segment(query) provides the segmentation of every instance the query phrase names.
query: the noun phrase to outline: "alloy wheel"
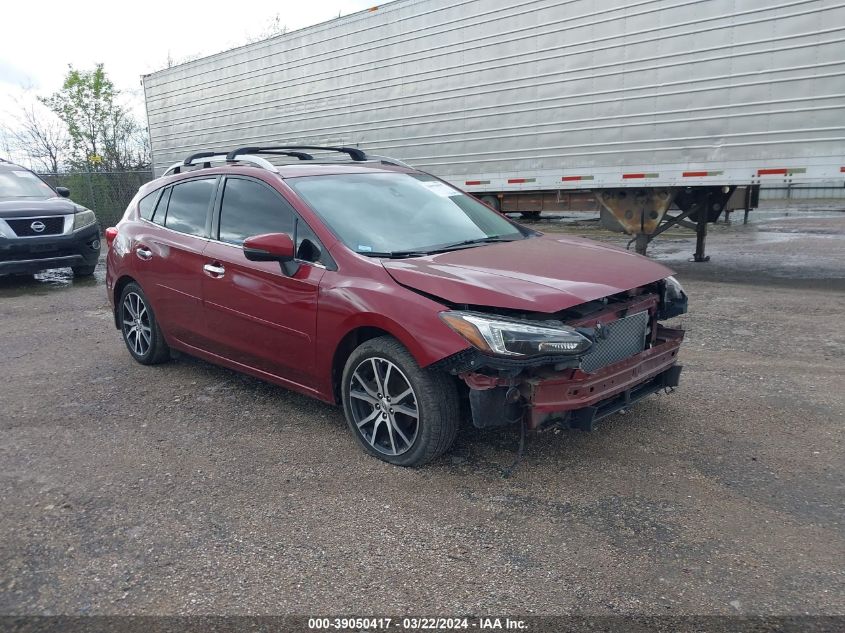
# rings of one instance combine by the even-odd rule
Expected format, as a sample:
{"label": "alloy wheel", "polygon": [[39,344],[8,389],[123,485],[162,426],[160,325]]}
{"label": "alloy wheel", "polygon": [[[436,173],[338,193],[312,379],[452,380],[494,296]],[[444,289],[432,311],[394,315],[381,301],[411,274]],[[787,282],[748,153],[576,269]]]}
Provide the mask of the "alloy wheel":
{"label": "alloy wheel", "polygon": [[122,324],[124,336],[130,349],[138,356],[144,356],[149,352],[152,341],[152,334],[149,311],[142,297],[138,293],[130,292],[125,296],[122,306]]}
{"label": "alloy wheel", "polygon": [[392,361],[378,357],[370,357],[361,362],[353,373],[348,386],[351,412],[358,431],[366,442],[378,452],[392,456],[401,455],[412,447],[419,431],[419,411],[416,395],[407,377]]}

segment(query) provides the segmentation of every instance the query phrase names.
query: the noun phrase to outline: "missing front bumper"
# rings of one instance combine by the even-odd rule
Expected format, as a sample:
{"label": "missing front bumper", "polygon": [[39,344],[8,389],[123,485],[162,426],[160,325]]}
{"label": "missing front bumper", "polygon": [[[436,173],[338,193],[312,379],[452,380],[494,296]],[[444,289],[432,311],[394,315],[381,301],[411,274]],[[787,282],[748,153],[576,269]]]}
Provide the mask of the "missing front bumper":
{"label": "missing front bumper", "polygon": [[638,385],[621,393],[593,405],[570,411],[559,422],[567,424],[571,427],[586,431],[592,431],[596,422],[628,407],[649,395],[660,391],[664,389],[678,386],[682,366],[676,365],[645,382]]}
{"label": "missing front bumper", "polygon": [[470,373],[461,374],[470,389],[470,401],[473,423],[480,428],[502,426],[524,419],[528,429],[536,429],[552,423],[568,422],[578,428],[591,429],[595,422],[661,389],[677,386],[682,367],[676,365],[678,352],[683,338],[683,331],[660,327],[657,344],[641,353],[590,374],[579,370],[554,371],[526,379],[519,377],[509,378]]}

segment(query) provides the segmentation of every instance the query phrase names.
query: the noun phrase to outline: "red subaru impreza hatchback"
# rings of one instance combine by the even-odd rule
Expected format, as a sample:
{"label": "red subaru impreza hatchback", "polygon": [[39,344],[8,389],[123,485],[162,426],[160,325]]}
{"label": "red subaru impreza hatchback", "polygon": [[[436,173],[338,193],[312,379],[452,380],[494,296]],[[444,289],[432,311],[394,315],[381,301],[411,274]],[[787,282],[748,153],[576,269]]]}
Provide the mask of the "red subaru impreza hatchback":
{"label": "red subaru impreza hatchback", "polygon": [[[342,406],[352,434],[366,451],[395,465],[422,465],[450,448],[462,417],[482,428],[522,423],[529,430],[556,424],[590,430],[598,420],[658,390],[677,385],[681,367],[675,363],[684,332],[659,323],[686,310],[686,296],[667,268],[644,257],[583,239],[546,235],[519,225],[440,179],[389,159],[370,158],[356,148],[242,148],[225,155],[207,152],[191,156],[139,190],[118,226],[108,229],[107,288],[116,324],[132,357],[143,365],[167,361],[171,348]],[[352,161],[319,162],[306,152],[319,149],[344,152]],[[275,166],[262,155],[282,155],[299,159],[295,164]]]}

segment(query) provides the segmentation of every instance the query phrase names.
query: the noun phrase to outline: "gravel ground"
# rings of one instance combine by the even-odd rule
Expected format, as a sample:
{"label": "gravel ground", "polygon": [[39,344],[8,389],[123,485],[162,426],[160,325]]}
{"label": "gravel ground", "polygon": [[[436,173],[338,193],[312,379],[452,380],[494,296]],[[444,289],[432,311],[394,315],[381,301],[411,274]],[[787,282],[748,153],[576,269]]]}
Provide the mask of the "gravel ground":
{"label": "gravel ground", "polygon": [[0,614],[437,614],[474,613],[565,614],[845,614],[845,538],[843,520],[843,423],[845,419],[845,214],[800,215],[713,229],[710,264],[687,264],[693,242],[678,234],[655,244],[654,255],[678,269],[691,297],[691,313],[679,319],[689,334],[680,358],[685,368],[679,391],[651,398],[624,414],[613,417],[592,434],[570,431],[529,437],[523,462],[511,479],[502,479],[499,468],[513,460],[517,433],[463,429],[451,453],[423,470],[393,468],[363,454],[348,434],[340,410],[185,356],[161,367],[142,367],[131,360],[110,320],[101,276],[81,283],[54,272],[30,280],[0,279],[0,505]]}

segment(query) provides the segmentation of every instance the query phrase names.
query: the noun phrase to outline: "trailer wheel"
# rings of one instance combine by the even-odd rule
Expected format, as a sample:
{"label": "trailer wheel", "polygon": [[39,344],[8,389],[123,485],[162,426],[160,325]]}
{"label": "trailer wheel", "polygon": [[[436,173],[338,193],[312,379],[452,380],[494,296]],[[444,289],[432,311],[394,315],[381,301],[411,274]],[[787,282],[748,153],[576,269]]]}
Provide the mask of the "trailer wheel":
{"label": "trailer wheel", "polygon": [[480,197],[480,201],[497,211],[501,211],[501,206],[499,198],[496,196],[490,195]]}
{"label": "trailer wheel", "polygon": [[541,211],[522,211],[520,216],[524,219],[535,220],[539,219],[541,215]]}

